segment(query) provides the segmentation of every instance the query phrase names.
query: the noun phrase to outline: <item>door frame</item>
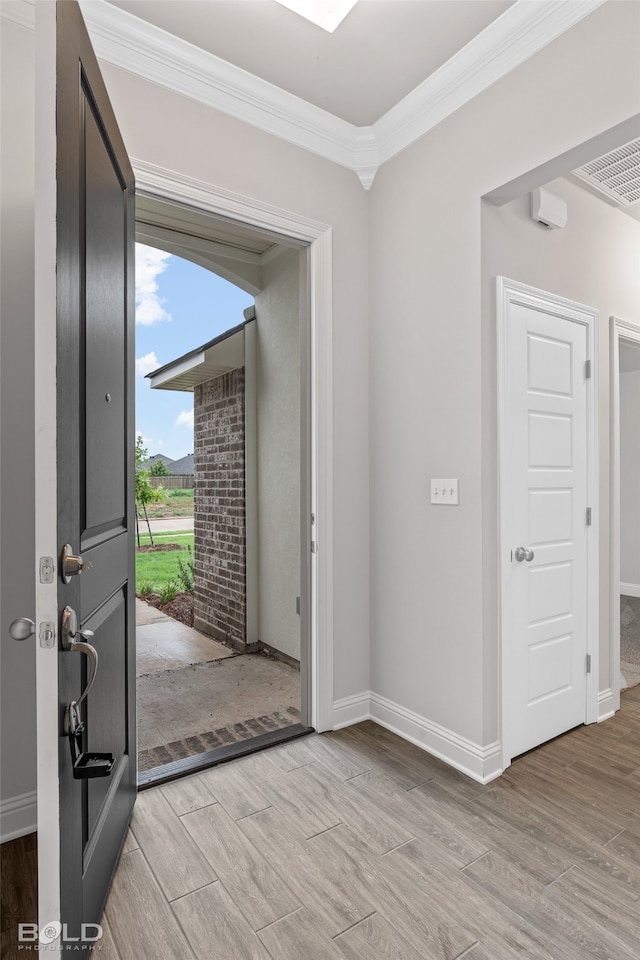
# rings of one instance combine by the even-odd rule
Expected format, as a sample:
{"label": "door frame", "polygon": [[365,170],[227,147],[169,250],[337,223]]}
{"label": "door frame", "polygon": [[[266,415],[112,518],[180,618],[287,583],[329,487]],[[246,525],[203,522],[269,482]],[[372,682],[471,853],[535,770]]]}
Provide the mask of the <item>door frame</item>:
{"label": "door frame", "polygon": [[[332,729],[333,722],[333,369],[332,272],[332,230],[330,226],[220,187],[132,157],[131,162],[135,174],[137,194],[173,202],[279,235],[308,245],[310,382],[307,386],[310,410],[309,433],[309,466],[310,512],[316,516],[312,534],[310,521],[302,533],[310,558],[308,689],[303,691],[303,704],[308,700],[309,723],[319,732]],[[311,553],[311,540],[319,546]],[[303,643],[306,624],[302,623],[302,639]],[[303,474],[307,463],[301,462]]]}
{"label": "door frame", "polygon": [[585,713],[585,724],[598,721],[599,635],[599,491],[598,472],[599,452],[598,398],[599,390],[599,369],[597,352],[599,315],[596,309],[499,275],[496,280],[497,351],[498,483],[498,609],[498,724],[502,755],[502,770],[510,766],[506,655],[509,624],[509,609],[508,575],[511,568],[511,551],[513,547],[508,526],[509,510],[509,491],[507,466],[508,434],[508,379],[509,313],[511,305],[519,305],[553,314],[563,319],[581,324],[586,327],[588,357],[591,361],[591,377],[587,384],[587,496],[592,509],[592,523],[587,541],[587,652],[591,657],[591,672],[587,675]]}
{"label": "door frame", "polygon": [[[56,251],[57,247],[56,208],[57,179],[56,174],[56,4],[36,4],[35,59],[36,96],[35,101],[36,148],[35,153],[34,296],[34,426],[35,558],[52,557],[57,568],[53,583],[37,583],[35,594],[36,652],[36,719],[38,872],[38,917],[40,928],[60,919],[60,902],[59,743],[58,710],[58,641],[51,647],[42,645],[38,636],[41,623],[50,622],[56,624],[56,642],[58,637],[57,559],[58,551],[57,518],[57,463],[56,358],[57,320]],[[43,789],[49,794],[44,803]]]}
{"label": "door frame", "polygon": [[619,347],[622,341],[640,343],[640,326],[611,316],[609,320],[610,368],[610,583],[610,617],[609,688],[603,692],[600,698],[600,721],[612,716],[620,707],[620,553],[621,545],[620,488],[620,383]]}

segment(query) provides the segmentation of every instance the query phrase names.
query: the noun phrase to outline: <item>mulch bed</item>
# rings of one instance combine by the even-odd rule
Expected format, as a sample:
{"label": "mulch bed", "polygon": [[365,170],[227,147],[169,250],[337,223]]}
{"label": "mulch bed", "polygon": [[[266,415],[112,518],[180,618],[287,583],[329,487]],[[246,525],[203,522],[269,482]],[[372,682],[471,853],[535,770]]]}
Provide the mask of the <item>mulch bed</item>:
{"label": "mulch bed", "polygon": [[174,599],[165,603],[161,602],[159,595],[155,594],[151,594],[140,598],[149,605],[159,610],[163,613],[193,628],[194,618],[194,599],[193,594],[187,593],[178,593]]}

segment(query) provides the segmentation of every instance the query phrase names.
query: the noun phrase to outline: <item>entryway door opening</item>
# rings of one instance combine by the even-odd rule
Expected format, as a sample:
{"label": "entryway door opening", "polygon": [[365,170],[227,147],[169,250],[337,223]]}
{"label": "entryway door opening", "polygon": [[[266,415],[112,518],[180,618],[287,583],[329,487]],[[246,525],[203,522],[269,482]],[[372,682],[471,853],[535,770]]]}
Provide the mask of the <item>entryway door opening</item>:
{"label": "entryway door opening", "polygon": [[611,482],[612,500],[611,611],[612,657],[611,672],[612,698],[616,710],[619,705],[619,692],[640,684],[640,501],[638,479],[640,475],[640,328],[611,317],[611,349],[612,469]]}
{"label": "entryway door opening", "polygon": [[[167,402],[179,397],[179,407],[193,400],[193,516],[175,522],[150,518],[141,527],[145,541],[139,549],[139,570],[151,570],[149,554],[162,555],[165,568],[173,549],[193,537],[193,554],[177,551],[175,582],[192,589],[192,620],[182,590],[177,601],[164,591],[165,604],[154,589],[149,576],[138,576],[137,626],[138,783],[141,788],[309,731],[309,561],[304,551],[309,515],[308,393],[309,392],[307,246],[173,203],[143,196],[137,198],[136,237],[141,251],[164,251],[168,273],[172,265],[198,271],[204,268],[246,295],[237,300],[234,314],[219,320],[215,299],[208,306],[213,321],[200,326],[196,334],[183,322],[180,349],[135,351],[158,361],[143,377],[151,389],[144,400],[147,407],[152,397]],[[171,513],[166,504],[180,500],[183,508],[190,495],[166,490],[160,505],[147,504],[146,513]],[[163,474],[167,488],[179,483],[172,475],[172,463],[157,469],[158,451],[142,465],[152,472]],[[163,485],[163,476],[149,478],[155,489]],[[162,300],[162,277],[157,296]]]}

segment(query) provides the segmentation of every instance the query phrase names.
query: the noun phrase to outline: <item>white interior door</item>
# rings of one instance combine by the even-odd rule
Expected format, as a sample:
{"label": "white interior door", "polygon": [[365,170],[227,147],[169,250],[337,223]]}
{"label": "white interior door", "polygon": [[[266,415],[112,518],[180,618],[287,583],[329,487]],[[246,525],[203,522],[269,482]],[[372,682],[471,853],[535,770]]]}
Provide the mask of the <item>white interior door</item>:
{"label": "white interior door", "polygon": [[587,680],[590,667],[590,610],[591,462],[593,443],[591,372],[594,312],[558,299],[499,280],[503,372],[501,469],[503,594],[503,698],[505,747],[508,760],[587,720]]}

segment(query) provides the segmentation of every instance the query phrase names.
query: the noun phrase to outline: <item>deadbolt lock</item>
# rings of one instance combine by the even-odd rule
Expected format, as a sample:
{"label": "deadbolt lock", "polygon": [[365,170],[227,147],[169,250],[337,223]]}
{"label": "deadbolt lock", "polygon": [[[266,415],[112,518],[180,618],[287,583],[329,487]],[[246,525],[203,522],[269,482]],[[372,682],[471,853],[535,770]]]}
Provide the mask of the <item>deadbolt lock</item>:
{"label": "deadbolt lock", "polygon": [[65,544],[62,551],[61,564],[61,572],[62,578],[65,583],[69,583],[72,576],[79,575],[92,569],[92,562],[83,560],[82,556],[73,554],[73,549],[70,544]]}

